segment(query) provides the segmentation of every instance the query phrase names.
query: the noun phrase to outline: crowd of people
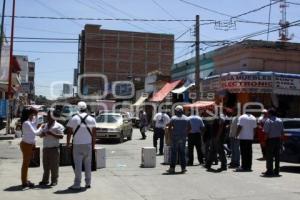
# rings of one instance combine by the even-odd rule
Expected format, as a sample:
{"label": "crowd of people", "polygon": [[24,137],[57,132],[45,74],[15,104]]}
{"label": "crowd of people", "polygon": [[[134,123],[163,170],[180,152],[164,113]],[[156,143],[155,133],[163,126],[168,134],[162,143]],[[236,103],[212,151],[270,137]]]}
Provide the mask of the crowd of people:
{"label": "crowd of people", "polygon": [[[170,167],[167,172],[173,174],[177,163],[180,163],[182,173],[186,172],[186,166],[190,166],[194,165],[194,148],[196,148],[198,163],[202,165],[209,171],[225,171],[229,168],[234,168],[238,171],[243,171],[248,172],[252,171],[252,144],[257,134],[262,151],[262,156],[261,160],[266,160],[266,171],[262,174],[265,176],[279,176],[279,157],[281,145],[281,138],[283,134],[283,124],[280,118],[276,117],[276,113],[274,109],[262,110],[262,115],[257,119],[249,111],[239,116],[236,109],[221,109],[219,108],[214,118],[209,117],[207,113],[203,112],[200,116],[196,110],[192,110],[187,117],[182,106],[178,105],[175,109],[175,115],[171,116],[164,110],[157,112],[153,119],[154,123],[153,145],[160,156],[164,154],[164,139],[166,130],[170,133],[171,153]],[[96,122],[94,118],[87,113],[87,106],[85,102],[79,102],[78,107],[80,112],[72,117],[67,123],[66,128],[55,120],[59,114],[54,110],[49,110],[47,116],[47,124],[37,125],[37,110],[31,107],[24,110],[21,117],[22,127],[22,139],[20,146],[22,152],[23,158],[21,173],[21,181],[23,187],[34,187],[34,183],[28,180],[28,170],[36,141],[36,136],[43,138],[43,167],[44,171],[40,185],[48,185],[51,174],[51,186],[57,185],[59,173],[59,159],[60,155],[59,148],[60,144],[59,140],[63,138],[64,131],[67,133],[67,147],[72,148],[72,155],[75,178],[73,185],[68,189],[77,190],[81,189],[82,170],[85,172],[85,188],[91,188],[92,153],[95,148],[96,138]],[[143,139],[146,139],[146,132],[149,125],[149,120],[145,111],[140,111],[140,131]],[[213,169],[212,165],[217,165],[220,161],[221,165],[219,169]],[[231,159],[228,165],[226,155],[230,155]],[[186,143],[188,147],[186,152]]]}
{"label": "crowd of people", "polygon": [[[252,145],[256,139],[260,144],[262,152],[262,157],[258,160],[266,160],[266,171],[261,175],[266,176],[279,176],[279,156],[281,145],[281,140],[283,133],[283,124],[280,118],[276,117],[276,113],[274,109],[267,110],[263,109],[259,118],[257,118],[249,112],[239,115],[236,109],[221,109],[219,108],[214,118],[208,116],[206,112],[198,114],[197,110],[193,110],[186,116],[182,106],[175,107],[175,116],[169,116],[164,109],[158,113],[153,117],[154,124],[153,145],[159,153],[159,155],[163,155],[164,137],[166,130],[171,133],[171,161],[170,168],[166,171],[169,173],[175,173],[175,167],[178,160],[181,166],[181,172],[186,173],[186,166],[190,166],[194,165],[194,148],[196,148],[198,163],[202,165],[209,171],[226,171],[229,167],[238,172],[251,172],[253,156],[252,149]],[[217,165],[220,161],[221,165],[219,169],[213,169],[212,165]],[[141,122],[141,127],[149,126],[147,121],[147,124]],[[142,111],[143,118],[147,119],[145,112]],[[158,138],[160,141],[159,149],[157,145]],[[231,158],[229,162],[227,156]],[[187,144],[187,152],[186,149],[186,142]],[[273,164],[275,161],[275,167]]]}

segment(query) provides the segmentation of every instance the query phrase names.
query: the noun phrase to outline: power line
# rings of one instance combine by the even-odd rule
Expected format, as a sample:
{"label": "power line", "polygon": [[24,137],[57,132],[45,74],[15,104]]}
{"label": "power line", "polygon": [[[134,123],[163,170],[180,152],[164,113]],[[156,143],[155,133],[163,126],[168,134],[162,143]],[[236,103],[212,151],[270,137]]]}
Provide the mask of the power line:
{"label": "power line", "polygon": [[194,3],[184,0],[178,0],[186,4],[188,4],[201,9],[208,11],[212,13],[217,14],[228,17],[234,17],[225,13],[220,12],[209,8],[204,7]]}
{"label": "power line", "polygon": [[50,54],[78,54],[78,52],[64,51],[40,51],[24,50],[14,50],[15,52],[28,53],[35,53]]}
{"label": "power line", "polygon": [[[82,21],[80,20],[93,21],[122,21],[141,22],[193,22],[196,20],[192,19],[154,19],[136,18],[100,18],[82,17],[62,17],[44,16],[26,16],[18,15],[20,16],[15,16],[16,19],[39,19],[58,20],[75,20]],[[5,17],[11,18],[13,16],[9,15],[5,15]],[[202,21],[215,21],[213,20],[199,20]]]}
{"label": "power line", "polygon": [[300,6],[300,3],[290,2],[285,2],[292,5],[296,5]]}
{"label": "power line", "polygon": [[240,18],[242,16],[248,15],[248,14],[256,12],[268,7],[269,7],[280,2],[281,1],[276,1],[274,2],[272,4],[272,2],[268,4],[252,10],[248,11],[244,13],[242,13],[236,16],[232,17],[231,18],[231,19]]}
{"label": "power line", "polygon": [[[55,9],[47,5],[39,0],[34,1],[39,4],[45,8],[49,10],[50,10],[50,11],[55,13],[61,17],[65,17],[62,13]],[[81,27],[82,25],[79,23],[74,21],[70,21],[76,25]]]}
{"label": "power line", "polygon": [[[158,1],[152,0],[153,3],[157,6],[170,17],[173,19],[176,19],[171,13],[157,2]],[[178,22],[178,23],[187,28],[189,27],[187,26],[183,23],[182,22]]]}

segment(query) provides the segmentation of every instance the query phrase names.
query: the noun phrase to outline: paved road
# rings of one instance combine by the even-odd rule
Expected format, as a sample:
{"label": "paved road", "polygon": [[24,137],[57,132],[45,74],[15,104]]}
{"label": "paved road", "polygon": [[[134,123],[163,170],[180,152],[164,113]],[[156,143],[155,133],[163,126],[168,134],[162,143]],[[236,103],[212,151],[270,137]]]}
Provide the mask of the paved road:
{"label": "paved road", "polygon": [[[145,199],[152,200],[198,200],[212,199],[262,200],[266,199],[281,200],[285,199],[292,200],[300,200],[300,166],[283,163],[284,171],[281,178],[264,178],[260,177],[260,173],[264,170],[265,163],[260,161],[254,160],[253,173],[237,173],[230,170],[220,173],[210,173],[200,166],[189,167],[187,174],[173,175],[162,175],[169,166],[161,165],[163,157],[157,157],[157,164],[156,168],[147,169],[138,167],[141,163],[141,147],[152,145],[152,133],[149,131],[147,140],[139,140],[140,136],[139,132],[135,129],[133,140],[120,144],[115,143],[97,144],[105,147],[107,151],[107,168],[99,170],[93,173],[92,187],[90,190],[74,193],[67,190],[67,187],[71,185],[73,180],[73,173],[71,167],[60,167],[60,173],[59,184],[53,188],[38,188],[26,190],[20,190],[19,183],[21,160],[21,155],[18,147],[19,139],[11,141],[0,141],[0,191],[1,199],[20,199],[41,200],[56,199],[73,200],[77,198],[93,200],[93,199],[118,200],[141,200]],[[29,171],[29,178],[36,183],[40,181],[42,173],[42,168],[34,168]],[[260,157],[259,147],[255,144],[254,153],[255,158]],[[181,170],[178,166],[176,170]]]}

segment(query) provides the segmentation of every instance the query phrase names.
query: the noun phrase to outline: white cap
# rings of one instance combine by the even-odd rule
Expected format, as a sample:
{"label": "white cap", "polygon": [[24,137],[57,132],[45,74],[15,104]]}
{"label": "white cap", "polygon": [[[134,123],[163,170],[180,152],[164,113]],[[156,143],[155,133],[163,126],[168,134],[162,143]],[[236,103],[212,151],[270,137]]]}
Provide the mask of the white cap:
{"label": "white cap", "polygon": [[79,110],[83,110],[87,109],[87,104],[85,102],[81,101],[80,102],[79,101],[77,105]]}
{"label": "white cap", "polygon": [[183,107],[181,105],[177,105],[175,108],[175,109],[177,112],[182,111],[183,111]]}

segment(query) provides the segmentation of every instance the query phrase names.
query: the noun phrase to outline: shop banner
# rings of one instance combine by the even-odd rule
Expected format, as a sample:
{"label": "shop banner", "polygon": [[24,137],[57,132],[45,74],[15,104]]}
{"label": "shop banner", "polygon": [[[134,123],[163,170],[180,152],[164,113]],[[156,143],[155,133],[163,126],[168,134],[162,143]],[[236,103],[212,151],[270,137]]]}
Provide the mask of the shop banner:
{"label": "shop banner", "polygon": [[272,93],[273,89],[273,78],[272,73],[250,72],[239,72],[237,73],[230,73],[222,74],[221,77],[221,87],[222,89],[227,90],[232,93]]}
{"label": "shop banner", "polygon": [[275,73],[274,76],[274,92],[275,94],[290,95],[300,95],[300,75],[294,74]]}
{"label": "shop banner", "polygon": [[215,77],[210,77],[206,79],[205,78],[202,82],[202,92],[215,92],[221,89],[220,86],[220,76],[213,76]]}

